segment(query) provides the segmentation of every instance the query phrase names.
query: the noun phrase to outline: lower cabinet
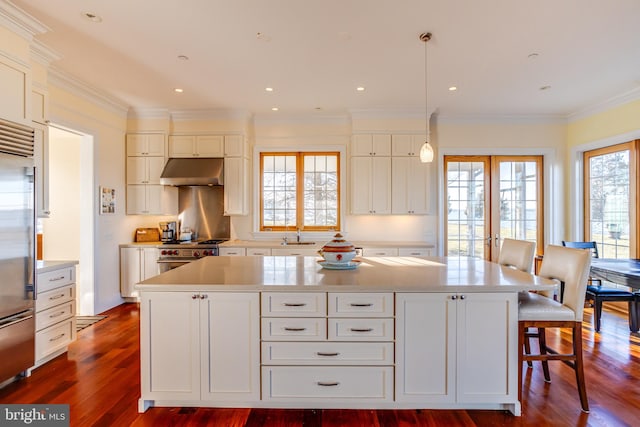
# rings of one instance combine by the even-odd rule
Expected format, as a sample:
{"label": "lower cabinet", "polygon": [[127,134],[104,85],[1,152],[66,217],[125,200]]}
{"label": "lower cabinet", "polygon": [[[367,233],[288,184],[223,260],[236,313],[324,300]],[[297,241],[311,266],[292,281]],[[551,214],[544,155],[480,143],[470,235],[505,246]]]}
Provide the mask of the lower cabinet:
{"label": "lower cabinet", "polygon": [[161,273],[157,262],[159,255],[159,249],[155,247],[144,248],[138,247],[131,247],[129,248],[120,248],[120,289],[122,298],[138,298],[138,291],[134,289],[134,285],[139,282]]}
{"label": "lower cabinet", "polygon": [[141,338],[147,342],[141,342],[141,361],[142,401],[157,400],[177,403],[205,401],[246,403],[260,401],[259,342],[259,293],[203,292],[143,292],[141,296]]}
{"label": "lower cabinet", "polygon": [[38,366],[66,351],[69,344],[76,339],[76,332],[75,315],[76,311],[75,290],[75,267],[71,266],[37,274],[37,284],[39,291],[36,301],[36,314],[35,319],[36,327],[35,350],[35,366]]}
{"label": "lower cabinet", "polygon": [[396,354],[397,358],[396,385],[396,400],[400,402],[437,403],[517,403],[517,295],[510,293],[397,293],[396,298]]}

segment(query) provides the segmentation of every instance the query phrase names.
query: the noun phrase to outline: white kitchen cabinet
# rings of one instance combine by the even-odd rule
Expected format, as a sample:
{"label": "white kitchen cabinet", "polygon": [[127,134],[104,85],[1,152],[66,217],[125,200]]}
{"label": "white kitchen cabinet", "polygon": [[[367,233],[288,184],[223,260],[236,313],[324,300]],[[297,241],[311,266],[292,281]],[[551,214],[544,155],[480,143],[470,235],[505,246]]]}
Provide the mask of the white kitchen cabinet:
{"label": "white kitchen cabinet", "polygon": [[391,135],[385,134],[356,134],[352,136],[351,156],[391,156]]}
{"label": "white kitchen cabinet", "polygon": [[426,135],[408,134],[392,134],[391,155],[394,156],[400,156],[419,157],[420,150],[426,139]]}
{"label": "white kitchen cabinet", "polygon": [[248,143],[243,135],[224,135],[224,157],[249,157],[249,150]]}
{"label": "white kitchen cabinet", "polygon": [[271,255],[276,256],[318,256],[317,249],[313,248],[296,247],[294,248],[286,248],[271,248]]}
{"label": "white kitchen cabinet", "polygon": [[243,157],[229,157],[224,159],[224,215],[247,215],[248,213],[248,159]]}
{"label": "white kitchen cabinet", "polygon": [[127,184],[160,184],[160,176],[165,164],[165,157],[153,157],[129,156],[127,159]]}
{"label": "white kitchen cabinet", "polygon": [[134,298],[138,297],[138,291],[134,289],[134,285],[139,282],[159,274],[160,272],[157,260],[159,256],[159,249],[154,247],[130,247],[128,248],[120,248],[120,286],[121,296],[125,298]]}
{"label": "white kitchen cabinet", "polygon": [[169,138],[169,157],[175,158],[204,157],[220,158],[224,156],[224,137],[221,135],[171,135]]}
{"label": "white kitchen cabinet", "polygon": [[165,134],[161,133],[132,133],[126,135],[127,156],[148,156],[165,157],[166,153]]}
{"label": "white kitchen cabinet", "polygon": [[396,354],[398,362],[396,373],[396,400],[400,402],[428,403],[517,403],[517,295],[510,293],[397,293],[396,298]]}
{"label": "white kitchen cabinet", "polygon": [[216,293],[172,292],[143,292],[141,296],[141,336],[149,339],[141,343],[141,370],[142,388],[141,407],[148,401],[158,400],[174,402],[174,406],[179,406],[180,402],[189,403],[203,401],[220,403],[231,402],[247,404],[260,401],[259,294],[222,292]]}
{"label": "white kitchen cabinet", "polygon": [[48,90],[44,88],[33,86],[32,89],[32,100],[31,104],[32,112],[32,121],[44,125],[48,125],[49,121],[48,110]]}
{"label": "white kitchen cabinet", "polygon": [[38,293],[35,305],[36,312],[35,319],[36,326],[35,349],[35,363],[36,367],[67,351],[68,345],[76,339],[76,325],[75,316],[76,312],[75,273],[75,266],[64,267],[37,274],[37,283]]}
{"label": "white kitchen cabinet", "polygon": [[362,256],[369,257],[378,257],[382,256],[387,257],[393,257],[398,256],[399,253],[398,248],[392,247],[364,247]]}
{"label": "white kitchen cabinet", "polygon": [[220,248],[219,249],[219,255],[222,256],[245,256],[246,254],[246,249],[244,248],[226,248],[222,247]]}
{"label": "white kitchen cabinet", "polygon": [[429,190],[429,172],[430,164],[422,163],[418,157],[392,157],[391,169],[392,169],[391,179],[392,185],[391,196],[391,209],[393,214],[428,214],[430,207],[430,199],[436,195],[430,197]]}
{"label": "white kitchen cabinet", "polygon": [[272,252],[271,248],[246,248],[246,255],[249,256],[271,256]]}
{"label": "white kitchen cabinet", "polygon": [[37,216],[40,218],[48,218],[50,214],[49,199],[49,133],[48,126],[37,123],[33,123],[34,133],[34,156],[36,179],[36,200]]}
{"label": "white kitchen cabinet", "polygon": [[127,214],[152,215],[177,215],[178,211],[178,202],[177,187],[173,187],[160,185],[144,185],[132,184],[127,186]]}
{"label": "white kitchen cabinet", "polygon": [[0,92],[2,95],[0,98],[0,118],[28,126],[31,125],[31,110],[30,106],[31,102],[31,74],[28,66],[16,61],[11,60],[9,55],[0,55]]}
{"label": "white kitchen cabinet", "polygon": [[411,248],[408,247],[404,248],[398,248],[398,256],[404,257],[417,256],[432,256],[433,254],[431,248],[415,247]]}
{"label": "white kitchen cabinet", "polygon": [[351,157],[351,214],[391,214],[391,157]]}

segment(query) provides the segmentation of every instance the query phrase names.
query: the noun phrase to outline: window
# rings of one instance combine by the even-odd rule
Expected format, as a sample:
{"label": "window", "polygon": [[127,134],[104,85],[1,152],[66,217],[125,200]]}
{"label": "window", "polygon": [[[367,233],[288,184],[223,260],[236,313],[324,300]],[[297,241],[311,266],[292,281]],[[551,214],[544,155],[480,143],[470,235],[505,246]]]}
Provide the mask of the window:
{"label": "window", "polygon": [[600,256],[604,258],[626,258],[635,257],[638,252],[638,241],[635,230],[638,222],[635,202],[636,198],[636,177],[638,141],[634,141],[584,152],[584,200],[585,226],[584,235],[586,241],[597,241]]}
{"label": "window", "polygon": [[262,152],[260,156],[261,186],[261,196],[260,231],[280,231],[302,229],[308,231],[340,230],[340,168],[338,152]]}

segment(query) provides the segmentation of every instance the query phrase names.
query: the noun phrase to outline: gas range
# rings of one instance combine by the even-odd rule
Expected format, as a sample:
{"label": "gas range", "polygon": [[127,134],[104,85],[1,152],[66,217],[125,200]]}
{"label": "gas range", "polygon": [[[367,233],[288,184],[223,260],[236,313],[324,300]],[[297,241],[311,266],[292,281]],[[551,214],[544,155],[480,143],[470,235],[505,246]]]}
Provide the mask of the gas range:
{"label": "gas range", "polygon": [[226,240],[220,239],[211,239],[213,240],[199,241],[178,241],[164,242],[161,247],[159,260],[181,260],[188,261],[197,259],[206,256],[218,256],[218,244]]}

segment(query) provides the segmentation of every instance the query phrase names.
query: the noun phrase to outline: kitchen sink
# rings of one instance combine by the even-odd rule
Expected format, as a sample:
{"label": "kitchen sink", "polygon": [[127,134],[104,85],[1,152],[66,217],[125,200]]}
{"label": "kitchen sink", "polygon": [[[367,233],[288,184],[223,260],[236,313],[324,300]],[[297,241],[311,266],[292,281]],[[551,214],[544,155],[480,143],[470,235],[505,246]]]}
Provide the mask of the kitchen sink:
{"label": "kitchen sink", "polygon": [[310,245],[316,245],[316,242],[306,241],[302,242],[282,242],[281,245],[290,246]]}

